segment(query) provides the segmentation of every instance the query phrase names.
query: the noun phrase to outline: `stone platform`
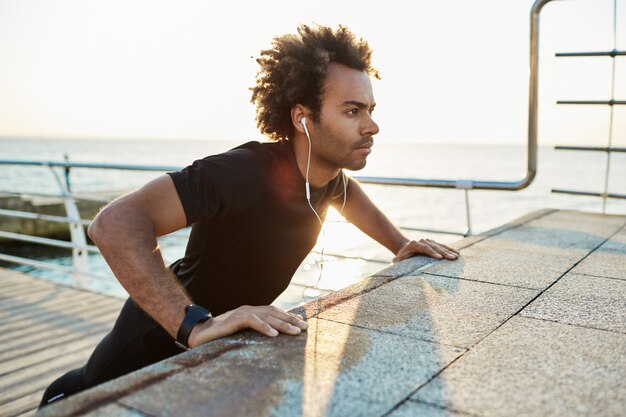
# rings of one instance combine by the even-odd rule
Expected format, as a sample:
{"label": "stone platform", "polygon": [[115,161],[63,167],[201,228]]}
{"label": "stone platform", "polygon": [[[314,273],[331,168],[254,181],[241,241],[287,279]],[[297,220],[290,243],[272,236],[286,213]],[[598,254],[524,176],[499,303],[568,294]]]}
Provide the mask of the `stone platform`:
{"label": "stone platform", "polygon": [[299,309],[308,316],[309,331],[300,335],[266,338],[248,331],[218,340],[57,403],[38,413],[42,416],[386,416],[623,416],[626,409],[626,216],[610,216],[567,211],[542,210],[484,234],[462,240],[456,246],[463,256],[455,262],[416,258],[407,260]]}

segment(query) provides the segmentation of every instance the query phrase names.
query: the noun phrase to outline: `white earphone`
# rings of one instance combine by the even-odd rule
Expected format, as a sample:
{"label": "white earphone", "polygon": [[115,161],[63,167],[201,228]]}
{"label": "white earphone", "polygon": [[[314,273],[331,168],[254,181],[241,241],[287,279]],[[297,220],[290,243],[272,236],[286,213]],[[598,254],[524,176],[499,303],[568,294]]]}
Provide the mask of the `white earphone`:
{"label": "white earphone", "polygon": [[[311,198],[309,180],[309,176],[311,157],[312,144],[311,143],[311,137],[306,122],[306,116],[299,120],[303,127],[308,140],[308,151],[307,164],[305,176],[305,188],[307,201],[311,209],[320,223],[322,234],[325,235],[325,231],[323,225],[323,221],[311,203]],[[307,302],[305,295],[306,290],[317,288],[322,277],[324,262],[324,248],[322,247],[320,258],[320,273],[316,282],[313,286],[305,287],[302,292],[303,301]],[[347,186],[345,173],[341,170],[343,186],[343,203],[339,212],[341,215],[346,203]]]}
{"label": "white earphone", "polygon": [[[317,217],[319,222],[323,227],[323,223],[320,217],[316,211],[313,207],[310,200],[310,193],[309,176],[311,156],[312,146],[312,142],[310,134],[307,125],[307,121],[305,116],[300,121],[304,129],[309,145],[308,150],[307,165],[305,179],[305,185],[306,197],[310,207]],[[342,206],[339,212],[340,214],[342,213],[346,203],[346,195],[347,187],[345,173],[341,169],[343,188],[343,201]]]}

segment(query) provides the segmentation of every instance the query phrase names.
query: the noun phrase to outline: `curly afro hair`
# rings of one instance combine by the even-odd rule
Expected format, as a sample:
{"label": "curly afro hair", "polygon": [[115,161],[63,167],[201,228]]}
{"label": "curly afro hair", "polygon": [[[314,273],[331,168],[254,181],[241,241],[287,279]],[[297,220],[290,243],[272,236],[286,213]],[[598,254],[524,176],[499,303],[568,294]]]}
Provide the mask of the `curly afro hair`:
{"label": "curly afro hair", "polygon": [[297,104],[306,105],[311,111],[310,119],[319,122],[324,83],[329,64],[334,63],[341,64],[362,71],[380,80],[379,72],[371,66],[371,50],[367,42],[362,39],[357,40],[349,29],[341,25],[335,30],[327,26],[312,27],[305,25],[300,25],[297,30],[297,34],[289,34],[273,38],[272,49],[262,50],[257,61],[261,67],[256,77],[256,85],[251,88],[252,94],[251,102],[256,105],[256,113],[257,127],[273,141],[287,140],[293,134],[293,127],[291,121],[291,108]]}

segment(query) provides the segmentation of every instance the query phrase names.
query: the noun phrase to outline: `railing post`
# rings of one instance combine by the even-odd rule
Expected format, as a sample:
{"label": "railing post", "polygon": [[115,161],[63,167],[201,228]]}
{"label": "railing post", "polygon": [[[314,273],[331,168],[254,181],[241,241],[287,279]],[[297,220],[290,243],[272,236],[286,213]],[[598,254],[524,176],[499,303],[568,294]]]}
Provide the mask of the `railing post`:
{"label": "railing post", "polygon": [[469,197],[469,189],[464,189],[465,199],[466,217],[466,221],[467,229],[466,227],[465,237],[470,236],[472,235],[471,222],[470,204]]}
{"label": "railing post", "polygon": [[[71,190],[70,175],[70,169],[72,169],[68,166],[64,167],[65,181],[67,188],[68,192],[72,191]],[[64,161],[69,162],[69,157],[67,153],[64,153],[63,158],[64,156]]]}
{"label": "railing post", "polygon": [[[52,166],[48,165],[61,190],[61,195],[63,199],[67,217],[73,221],[69,224],[71,240],[75,244],[84,247],[88,246],[80,215],[76,202],[70,193],[67,184],[62,180],[57,172]],[[73,264],[72,273],[72,280],[74,285],[78,285],[80,280],[87,276],[89,272],[88,256],[88,252],[82,249],[72,248],[72,255]]]}

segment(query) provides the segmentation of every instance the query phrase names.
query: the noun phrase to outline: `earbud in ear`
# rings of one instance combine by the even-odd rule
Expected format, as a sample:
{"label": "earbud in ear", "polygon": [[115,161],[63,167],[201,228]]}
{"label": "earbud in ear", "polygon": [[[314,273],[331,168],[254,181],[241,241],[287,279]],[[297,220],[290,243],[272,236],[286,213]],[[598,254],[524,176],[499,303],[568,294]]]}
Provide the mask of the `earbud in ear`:
{"label": "earbud in ear", "polygon": [[306,117],[303,117],[300,121],[304,129],[306,135],[310,144],[311,139],[306,122]]}

